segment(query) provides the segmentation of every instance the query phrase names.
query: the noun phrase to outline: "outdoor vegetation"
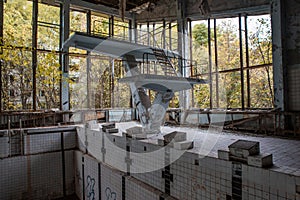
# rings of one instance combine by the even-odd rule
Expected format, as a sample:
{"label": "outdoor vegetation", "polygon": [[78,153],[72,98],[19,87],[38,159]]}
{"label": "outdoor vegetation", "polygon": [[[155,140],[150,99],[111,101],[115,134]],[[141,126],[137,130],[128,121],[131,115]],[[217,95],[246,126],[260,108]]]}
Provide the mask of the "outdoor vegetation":
{"label": "outdoor vegetation", "polygon": [[[2,74],[2,93],[1,102],[3,110],[33,110],[33,102],[32,51],[32,2],[21,0],[7,0],[4,4],[4,25],[1,52],[0,57],[2,64],[1,70]],[[70,48],[70,69],[69,76],[71,109],[119,107],[130,107],[130,101],[131,95],[128,85],[118,83],[118,79],[124,75],[122,63],[119,59],[113,59],[95,52],[89,52],[72,48]],[[37,58],[36,83],[37,92],[36,97],[38,109],[51,109],[60,107],[60,92],[61,74],[59,58],[60,46],[59,42],[60,22],[60,8],[39,3],[38,11]],[[240,56],[238,24],[236,18],[217,20],[217,54],[215,54],[214,32],[211,28],[212,71],[216,72],[215,59],[217,55],[218,73],[213,73],[212,77],[213,89],[213,107],[230,108],[241,108],[241,90],[240,71],[223,72],[226,70],[240,68]],[[250,26],[248,37],[249,43],[249,66],[258,66],[244,71],[245,77],[245,92],[247,89],[245,74],[249,74],[250,84],[250,107],[257,108],[266,108],[273,107],[273,91],[271,35],[270,20],[268,16],[248,18]],[[192,30],[193,36],[193,74],[201,78],[208,79],[209,66],[208,45],[208,28],[207,21],[195,23]],[[177,26],[172,23],[172,29],[163,35],[161,25],[157,25],[157,32],[149,40],[149,44],[172,46],[172,51],[177,49]],[[209,85],[197,85],[193,91],[194,101],[192,106],[200,108],[210,108],[210,96]],[[91,33],[99,35],[110,35],[109,28],[109,16],[92,13]],[[87,32],[87,14],[77,10],[71,10],[70,35],[75,31]],[[128,22],[115,18],[114,38],[129,40]],[[178,107],[178,93],[175,99],[171,102],[170,107]],[[144,43],[148,42],[147,38],[140,38]],[[245,58],[245,40],[243,46],[243,54]],[[139,30],[147,30],[143,24]],[[219,102],[216,100],[218,90]],[[165,44],[161,44],[165,36]],[[246,58],[243,65],[246,66]]]}

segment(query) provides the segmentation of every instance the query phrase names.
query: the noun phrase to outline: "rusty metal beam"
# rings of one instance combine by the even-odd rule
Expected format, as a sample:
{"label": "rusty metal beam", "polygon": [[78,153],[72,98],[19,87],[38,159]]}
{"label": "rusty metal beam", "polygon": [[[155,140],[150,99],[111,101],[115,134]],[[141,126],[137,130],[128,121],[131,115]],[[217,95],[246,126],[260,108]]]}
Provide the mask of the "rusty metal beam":
{"label": "rusty metal beam", "polygon": [[36,110],[37,108],[37,101],[36,94],[37,96],[36,79],[37,61],[37,50],[36,52],[37,45],[37,41],[38,23],[38,0],[33,0],[32,19],[32,82],[33,86],[32,91],[32,98],[33,110]]}
{"label": "rusty metal beam", "polygon": [[[0,46],[1,44],[0,51],[0,56],[3,52],[3,48],[2,50],[3,42],[3,30],[4,26],[3,22],[4,14],[4,7],[3,2],[4,1],[0,0]],[[2,106],[3,102],[1,101],[3,101],[2,94],[3,96],[2,91],[2,62],[0,59],[0,112],[1,112],[3,108]]]}

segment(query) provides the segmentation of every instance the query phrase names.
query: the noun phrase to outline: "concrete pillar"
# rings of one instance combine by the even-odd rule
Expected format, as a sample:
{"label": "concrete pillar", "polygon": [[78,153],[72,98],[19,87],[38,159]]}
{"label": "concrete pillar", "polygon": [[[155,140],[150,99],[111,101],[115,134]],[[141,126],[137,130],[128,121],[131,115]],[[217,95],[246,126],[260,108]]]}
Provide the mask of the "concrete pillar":
{"label": "concrete pillar", "polygon": [[[300,23],[299,25],[300,17],[300,2],[296,0],[285,1],[281,0],[273,0],[271,14],[272,18],[273,44],[273,60],[274,82],[274,101],[275,107],[282,111],[300,111],[300,82],[298,81],[300,76],[300,61],[299,57],[300,53]],[[281,128],[288,129],[294,129],[293,117],[290,115],[285,115],[279,122]]]}
{"label": "concrete pillar", "polygon": [[[61,54],[61,58],[60,61],[62,73],[61,88],[60,87],[61,93],[61,99],[60,104],[61,110],[66,111],[70,109],[69,85],[68,81],[69,75],[69,60],[68,49],[64,49],[65,54]],[[70,26],[70,0],[65,0],[61,5],[61,21],[60,42],[60,47],[62,47],[64,42],[69,38]],[[64,119],[67,120],[69,119]]]}
{"label": "concrete pillar", "polygon": [[[3,26],[4,28],[3,21],[4,14],[3,12],[4,10],[3,8],[4,4],[3,6],[3,1],[1,0],[0,3],[0,45],[2,45],[3,41]],[[2,97],[2,61],[0,61],[0,112],[1,112],[3,108],[2,104],[3,106]],[[1,46],[0,53],[1,55],[2,53],[2,48]]]}
{"label": "concrete pillar", "polygon": [[138,39],[137,31],[137,27],[136,16],[134,13],[132,19],[129,20],[129,41],[135,43],[137,43],[137,37]]}
{"label": "concrete pillar", "polygon": [[38,0],[34,0],[33,2],[32,19],[32,82],[33,86],[32,91],[32,100],[33,110],[36,110],[37,108],[37,101],[36,94],[37,96],[36,79],[37,61],[37,41],[38,23]]}
{"label": "concrete pillar", "polygon": [[[87,56],[86,60],[87,64],[86,68],[87,78],[87,108],[92,108],[91,95],[92,97],[91,92],[92,92],[91,90],[90,75],[92,63],[91,60],[90,51],[87,51],[88,56]],[[87,34],[91,35],[91,11],[89,11],[86,13],[87,23]]]}
{"label": "concrete pillar", "polygon": [[[188,34],[188,21],[186,17],[186,1],[184,0],[177,0],[177,19],[178,39],[178,51],[179,53],[182,57],[182,61],[179,62],[179,70],[183,77],[188,77],[189,75],[189,67],[188,69],[187,59],[190,59],[189,49]],[[181,108],[185,109],[189,108],[190,96],[190,91],[181,91],[179,99]]]}
{"label": "concrete pillar", "polygon": [[283,55],[284,65],[286,65],[286,72],[285,81],[286,85],[285,89],[287,93],[286,100],[286,106],[285,106],[288,111],[300,111],[300,84],[299,80],[300,76],[300,27],[300,0],[290,0],[288,1],[284,1],[284,6],[282,15],[286,16],[284,20],[285,30],[285,37],[283,38],[284,46],[283,46],[285,51]]}
{"label": "concrete pillar", "polygon": [[271,19],[272,27],[273,59],[273,63],[274,91],[274,103],[275,108],[277,108],[283,111],[285,110],[285,103],[284,76],[285,72],[284,67],[285,63],[284,58],[284,52],[283,45],[284,47],[283,41],[285,33],[284,29],[284,17],[282,7],[282,0],[273,0],[272,3]]}

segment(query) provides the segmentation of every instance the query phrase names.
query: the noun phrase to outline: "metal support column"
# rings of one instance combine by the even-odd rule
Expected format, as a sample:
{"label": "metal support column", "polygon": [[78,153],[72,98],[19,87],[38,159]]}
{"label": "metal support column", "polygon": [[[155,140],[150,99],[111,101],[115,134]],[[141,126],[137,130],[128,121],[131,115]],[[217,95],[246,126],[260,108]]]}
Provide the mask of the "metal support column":
{"label": "metal support column", "polygon": [[166,22],[164,18],[163,23],[162,38],[162,46],[164,50],[166,47]]}
{"label": "metal support column", "polygon": [[129,27],[128,31],[129,29],[128,33],[129,39],[128,37],[129,41],[130,42],[134,42],[134,38],[133,27],[133,21],[131,18],[128,22],[128,27]]}
{"label": "metal support column", "polygon": [[155,23],[153,23],[152,28],[153,26],[152,31],[153,45],[153,47],[156,47],[157,46],[155,36]]}
{"label": "metal support column", "polygon": [[251,107],[250,84],[250,74],[249,65],[250,67],[249,55],[248,34],[248,27],[247,22],[248,24],[247,17],[247,16],[244,17],[245,29],[245,43],[246,59],[246,64],[247,72],[246,70],[247,86],[247,108],[250,108]]}
{"label": "metal support column", "polygon": [[128,22],[129,28],[129,41],[133,43],[137,43],[137,25],[136,21],[135,14],[133,14],[133,18],[129,20],[129,24]]}
{"label": "metal support column", "polygon": [[172,24],[170,21],[169,26],[169,49],[172,50]]}
{"label": "metal support column", "polygon": [[284,111],[286,110],[285,95],[286,90],[285,89],[285,83],[284,79],[286,72],[284,68],[285,68],[285,61],[283,57],[285,55],[284,48],[283,40],[285,34],[284,19],[283,9],[284,3],[282,0],[273,0],[272,3],[271,17],[272,29],[273,56],[273,69],[274,91],[274,108]]}
{"label": "metal support column", "polygon": [[110,64],[111,68],[111,107],[114,108],[115,104],[114,106],[115,102],[114,104],[115,100],[114,102],[115,97],[114,94],[115,83],[114,78],[115,80],[114,71],[114,67],[115,69],[114,63],[114,59],[111,59],[110,63],[112,64]]}
{"label": "metal support column", "polygon": [[[188,73],[189,74],[187,66],[187,59],[189,59],[190,54],[189,56],[188,39],[187,41],[188,35],[188,30],[187,32],[188,25],[186,17],[186,1],[184,0],[177,0],[177,20],[178,40],[178,51],[182,58],[182,60],[179,64],[179,70],[183,77],[186,77]],[[179,99],[180,107],[184,109],[187,109],[190,105],[189,106],[190,98],[190,91],[183,91],[179,93],[180,97]]]}
{"label": "metal support column", "polygon": [[215,50],[214,48],[215,52],[215,76],[216,92],[215,90],[216,94],[216,107],[219,108],[219,78],[218,69],[219,71],[218,66],[218,47],[217,38],[218,40],[217,35],[217,28],[216,19],[214,19],[214,44]]}
{"label": "metal support column", "polygon": [[133,32],[132,30],[134,43],[137,43],[138,41],[138,34],[137,27],[136,16],[137,15],[133,14],[132,22],[132,26]]}
{"label": "metal support column", "polygon": [[[88,56],[87,56],[86,60],[87,64],[86,68],[87,78],[87,108],[91,108],[91,96],[90,79],[91,62],[91,60],[90,51],[87,51]],[[87,34],[91,35],[91,11],[88,11],[86,15],[87,21]]]}
{"label": "metal support column", "polygon": [[[60,104],[61,110],[66,111],[70,109],[70,105],[69,86],[68,80],[69,76],[69,56],[68,54],[69,50],[67,49],[63,49],[64,53],[61,54],[61,58],[60,61],[62,74],[61,85],[60,92],[61,90],[61,99]],[[60,44],[61,49],[62,47],[64,42],[69,38],[70,28],[70,0],[65,0],[61,5],[61,16]],[[69,120],[68,116],[64,116],[64,121],[68,121]]]}
{"label": "metal support column", "polygon": [[[190,75],[192,78],[194,74],[193,71],[193,42],[192,25],[192,20],[189,19],[188,22],[188,27],[189,25],[188,31],[189,29],[189,49],[190,61],[189,65],[190,63]],[[191,105],[193,108],[195,104],[194,97],[194,85],[192,85],[191,98]]]}
{"label": "metal support column", "polygon": [[239,37],[240,53],[240,71],[241,75],[240,73],[241,81],[241,102],[242,110],[246,109],[245,108],[245,104],[244,91],[244,71],[243,54],[243,47],[242,30],[242,17],[240,13],[239,16]]}
{"label": "metal support column", "polygon": [[150,43],[150,26],[148,21],[147,23],[147,44],[149,47]]}
{"label": "metal support column", "polygon": [[109,19],[109,36],[112,37],[114,36],[114,16],[111,16]]}
{"label": "metal support column", "polygon": [[33,86],[32,91],[33,110],[36,110],[37,108],[37,102],[36,95],[37,97],[36,79],[37,61],[37,40],[38,22],[38,0],[33,0],[32,20],[32,82]]}
{"label": "metal support column", "polygon": [[[3,54],[3,48],[2,50],[3,40],[3,32],[4,24],[3,26],[4,11],[3,13],[4,9],[3,0],[0,0],[0,47],[1,45],[0,50],[0,55]],[[3,109],[3,101],[2,94],[3,96],[2,91],[2,66],[3,64],[1,60],[0,61],[0,113]]]}
{"label": "metal support column", "polygon": [[209,62],[209,72],[210,88],[210,109],[214,108],[213,107],[213,95],[212,78],[212,56],[211,39],[211,21],[209,17],[208,22],[208,46]]}

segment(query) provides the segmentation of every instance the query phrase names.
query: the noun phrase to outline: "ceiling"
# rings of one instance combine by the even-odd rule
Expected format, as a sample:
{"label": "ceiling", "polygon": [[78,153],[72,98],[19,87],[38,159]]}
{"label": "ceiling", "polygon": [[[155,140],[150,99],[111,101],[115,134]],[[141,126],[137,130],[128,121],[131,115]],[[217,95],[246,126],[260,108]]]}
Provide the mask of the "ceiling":
{"label": "ceiling", "polygon": [[153,4],[156,5],[154,4],[160,0],[82,0],[84,1],[96,4],[98,4],[113,8],[117,9],[121,9],[120,6],[121,5],[123,4],[124,6],[126,2],[126,6],[125,9],[127,11],[134,11],[140,7],[144,7],[148,5],[150,8],[150,5],[153,6]]}

